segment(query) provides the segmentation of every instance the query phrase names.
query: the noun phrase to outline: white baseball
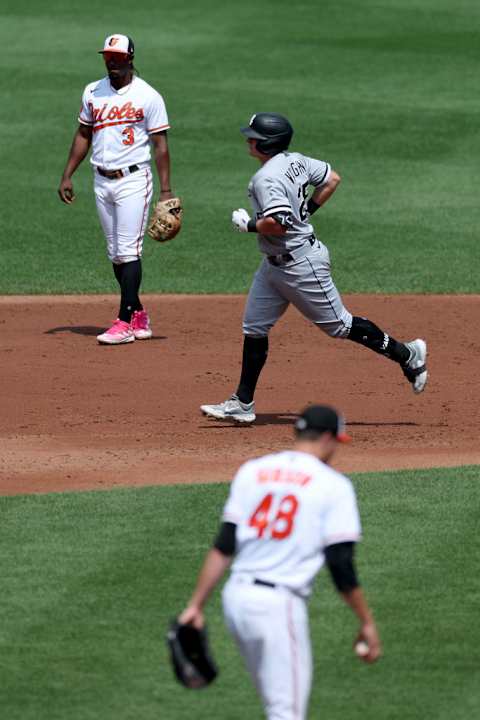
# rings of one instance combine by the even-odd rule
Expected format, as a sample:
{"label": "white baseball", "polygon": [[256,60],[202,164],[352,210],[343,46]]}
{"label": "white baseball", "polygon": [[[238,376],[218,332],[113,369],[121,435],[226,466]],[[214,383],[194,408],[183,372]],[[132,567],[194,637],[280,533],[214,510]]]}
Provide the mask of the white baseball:
{"label": "white baseball", "polygon": [[358,642],[357,642],[354,649],[358,657],[365,657],[369,652],[369,648],[368,644],[364,641],[360,641]]}

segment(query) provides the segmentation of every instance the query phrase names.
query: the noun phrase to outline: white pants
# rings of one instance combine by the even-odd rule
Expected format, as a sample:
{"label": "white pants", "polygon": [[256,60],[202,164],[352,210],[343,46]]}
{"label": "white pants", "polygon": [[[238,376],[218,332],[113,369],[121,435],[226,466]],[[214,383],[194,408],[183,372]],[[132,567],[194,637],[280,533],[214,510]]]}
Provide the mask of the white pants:
{"label": "white pants", "polygon": [[254,277],[248,296],[243,319],[243,331],[245,335],[266,336],[291,303],[308,319],[332,337],[344,338],[348,336],[352,323],[352,316],[344,306],[340,295],[332,279],[329,252],[325,245],[317,244],[308,255],[296,262],[281,266],[272,265],[264,258]]}
{"label": "white pants", "polygon": [[148,165],[133,173],[119,179],[111,179],[103,177],[95,170],[94,188],[97,208],[100,220],[107,242],[107,253],[109,260],[116,264],[134,261],[142,255],[143,243],[143,237],[145,232],[152,195],[152,172]]}
{"label": "white pants", "polygon": [[307,716],[308,701],[311,687],[312,664],[307,607],[305,600],[281,588],[272,588],[241,581],[232,576],[224,587],[222,598],[226,623],[237,644],[263,702],[267,720],[304,720]]}

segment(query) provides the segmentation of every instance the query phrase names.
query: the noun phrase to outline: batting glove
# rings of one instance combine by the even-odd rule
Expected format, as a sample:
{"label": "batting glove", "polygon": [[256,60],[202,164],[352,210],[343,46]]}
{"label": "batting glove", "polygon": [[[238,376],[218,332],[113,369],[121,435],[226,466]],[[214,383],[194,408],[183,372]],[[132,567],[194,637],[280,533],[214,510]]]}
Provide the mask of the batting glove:
{"label": "batting glove", "polygon": [[240,232],[248,232],[248,223],[251,218],[246,210],[242,208],[234,210],[232,214],[232,219],[233,227]]}

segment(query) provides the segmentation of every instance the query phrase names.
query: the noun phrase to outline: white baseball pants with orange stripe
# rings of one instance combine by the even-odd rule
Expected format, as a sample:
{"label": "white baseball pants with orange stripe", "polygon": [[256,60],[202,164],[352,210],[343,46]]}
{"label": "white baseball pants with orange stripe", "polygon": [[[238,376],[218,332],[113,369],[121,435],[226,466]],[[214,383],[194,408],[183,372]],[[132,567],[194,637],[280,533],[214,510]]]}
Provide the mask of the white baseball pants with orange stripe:
{"label": "white baseball pants with orange stripe", "polygon": [[146,228],[152,195],[152,174],[151,169],[148,165],[141,167],[137,171],[119,179],[113,179],[105,178],[95,171],[94,188],[97,208],[100,220],[107,242],[107,253],[109,260],[116,264],[131,262],[141,257],[143,248],[143,239]]}
{"label": "white baseball pants with orange stripe", "polygon": [[225,586],[222,595],[224,612],[226,623],[237,644],[262,700],[267,720],[306,720],[308,704],[311,687],[312,663],[307,606],[305,600],[280,587],[273,588],[242,581],[232,576]]}

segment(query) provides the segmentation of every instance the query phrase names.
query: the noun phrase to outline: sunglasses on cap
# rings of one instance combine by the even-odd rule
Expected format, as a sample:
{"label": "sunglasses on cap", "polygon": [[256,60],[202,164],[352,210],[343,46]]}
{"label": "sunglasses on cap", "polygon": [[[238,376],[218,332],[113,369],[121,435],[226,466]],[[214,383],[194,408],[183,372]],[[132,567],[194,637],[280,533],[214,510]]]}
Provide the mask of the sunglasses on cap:
{"label": "sunglasses on cap", "polygon": [[120,62],[125,62],[129,60],[130,56],[126,53],[116,52],[104,51],[102,54],[105,62],[113,61]]}

